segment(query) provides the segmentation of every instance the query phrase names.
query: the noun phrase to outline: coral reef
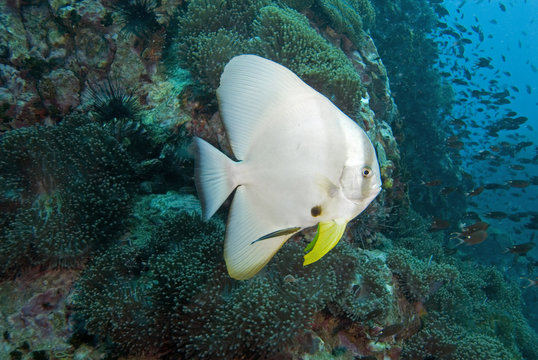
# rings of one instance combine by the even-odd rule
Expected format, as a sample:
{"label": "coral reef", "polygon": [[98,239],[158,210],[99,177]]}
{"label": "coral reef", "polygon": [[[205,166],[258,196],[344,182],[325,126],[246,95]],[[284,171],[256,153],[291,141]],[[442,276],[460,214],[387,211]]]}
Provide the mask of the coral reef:
{"label": "coral reef", "polygon": [[218,85],[221,74],[225,64],[235,55],[252,52],[252,46],[247,42],[252,32],[252,24],[260,8],[270,3],[270,0],[259,0],[255,1],[243,0],[239,1],[219,0],[204,1],[200,0],[195,0],[189,2],[186,10],[181,13],[177,20],[177,32],[168,34],[173,51],[169,51],[169,63],[174,67],[179,65],[189,70],[198,83],[206,86],[205,91],[214,91]]}
{"label": "coral reef", "polygon": [[337,313],[341,312],[347,317],[354,321],[377,320],[383,323],[385,319],[394,319],[395,314],[394,309],[395,306],[392,287],[392,279],[390,270],[385,261],[385,254],[377,251],[365,251],[360,253],[355,254],[356,277],[351,291],[344,294],[336,302],[339,308],[331,309]]}
{"label": "coral reef", "polygon": [[396,249],[388,253],[387,263],[396,278],[399,285],[399,289],[409,302],[427,302],[431,295],[435,294],[444,284],[454,281],[459,275],[457,268],[448,264],[438,263],[432,260],[426,261],[420,260],[412,256],[410,251],[402,249]]}
{"label": "coral reef", "polygon": [[[199,214],[183,212],[163,219],[158,231],[153,226],[151,234],[141,231],[135,235],[131,246],[122,245],[112,248],[97,258],[84,271],[77,285],[77,307],[79,314],[83,316],[86,328],[97,335],[109,337],[123,351],[134,354],[143,353],[163,353],[176,350],[177,345],[172,332],[183,325],[170,320],[175,309],[188,302],[204,283],[213,270],[214,263],[222,259],[216,255],[221,253],[222,226],[216,222],[203,223]],[[108,316],[111,310],[117,315],[112,317]],[[137,207],[140,211],[145,212],[145,207]],[[136,236],[143,236],[137,241]],[[140,234],[148,234],[147,238]]]}
{"label": "coral reef", "polygon": [[207,33],[203,32],[195,36],[191,35],[184,37],[184,43],[180,44],[184,52],[183,65],[190,67],[191,74],[203,84],[208,86],[213,90],[217,88],[220,81],[220,76],[226,63],[234,56],[240,54],[249,52],[249,48],[244,38],[234,31],[221,28],[213,33]]}
{"label": "coral reef", "polygon": [[[171,72],[179,65],[189,70],[199,88],[191,91],[198,100],[209,105],[205,110],[211,112],[215,110],[214,93],[223,67],[230,58],[241,53],[254,53],[281,63],[296,73],[311,86],[325,95],[369,132],[370,137],[374,139],[380,160],[388,199],[405,197],[402,182],[394,179],[398,174],[395,170],[395,165],[399,160],[399,153],[388,123],[393,122],[396,115],[389,93],[388,80],[375,46],[371,40],[360,28],[354,30],[356,41],[360,46],[358,51],[349,41],[335,35],[334,30],[325,27],[322,32],[312,24],[312,20],[293,9],[268,0],[234,2],[212,0],[208,1],[191,1],[178,17],[176,30],[168,33],[170,46],[167,59]],[[222,126],[216,117],[209,114],[202,118],[198,114],[190,125],[193,134],[209,139],[214,138],[217,132],[217,142],[224,148],[228,147],[218,139],[223,137]],[[356,9],[373,9],[368,1],[360,1],[353,4]],[[201,120],[213,127],[209,132],[206,125],[197,124]],[[306,5],[289,4],[293,7],[307,9]],[[210,100],[206,100],[209,92]]]}
{"label": "coral reef", "polygon": [[504,345],[494,338],[480,334],[476,334],[459,326],[450,319],[435,313],[430,313],[425,328],[407,342],[401,357],[413,359],[422,359],[432,357],[444,357],[456,360],[462,360],[471,358],[476,359],[493,359],[497,360],[506,359],[513,359],[518,358],[503,346]]}
{"label": "coral reef", "polygon": [[476,359],[508,359],[533,358],[537,356],[536,351],[530,344],[538,340],[521,313],[521,294],[516,285],[503,278],[498,271],[490,267],[466,264],[449,257],[442,258],[437,260],[416,258],[409,250],[395,249],[389,253],[387,263],[393,272],[397,285],[398,292],[407,306],[411,305],[421,313],[422,328],[407,340],[402,356],[406,358],[445,357],[456,359],[467,359],[470,353]]}
{"label": "coral reef", "polygon": [[294,71],[310,85],[326,95],[346,112],[351,115],[357,114],[361,104],[361,98],[364,94],[360,78],[350,62],[341,51],[331,45],[309,25],[308,19],[294,10],[271,5],[271,1],[232,1],[191,1],[186,12],[179,17],[178,24],[177,42],[179,63],[189,69],[194,77],[213,90],[218,86],[218,80],[224,66],[233,56],[248,52],[255,53],[279,62]]}
{"label": "coral reef", "polygon": [[62,124],[54,127],[36,127],[7,132],[0,140],[0,203],[2,207],[0,243],[2,258],[0,272],[2,276],[11,275],[29,266],[72,266],[80,264],[92,251],[116,239],[124,227],[129,208],[134,170],[131,160],[116,141],[100,128],[83,117],[65,118]]}
{"label": "coral reef", "polygon": [[443,311],[445,315],[450,317],[452,322],[461,326],[473,334],[492,338],[501,343],[505,349],[513,354],[511,358],[535,358],[538,354],[536,348],[530,344],[538,342],[538,337],[525,320],[521,311],[521,291],[516,284],[504,278],[499,271],[491,267],[458,263],[457,265],[459,273],[458,280],[444,286],[430,299],[430,306],[436,310]]}
{"label": "coral reef", "polygon": [[[203,358],[229,358],[233,353],[253,354],[272,354],[276,351],[285,351],[282,347],[285,343],[290,344],[298,335],[306,330],[315,313],[320,310],[330,301],[339,302],[345,293],[352,290],[351,281],[354,277],[355,259],[351,252],[337,251],[327,259],[312,267],[302,267],[301,246],[295,243],[289,243],[269,266],[265,275],[250,282],[234,282],[226,275],[222,261],[223,225],[216,221],[203,223],[198,211],[191,214],[184,212],[164,217],[158,231],[152,231],[151,240],[113,248],[97,258],[84,272],[79,282],[76,302],[79,313],[84,317],[86,326],[93,333],[107,336],[124,351],[131,353],[161,353],[170,352]],[[111,308],[115,315],[110,317]]]}
{"label": "coral reef", "polygon": [[[51,0],[0,3],[0,269],[1,357],[14,359],[137,358],[271,358],[304,359],[326,358],[389,359],[537,359],[536,335],[521,312],[521,291],[498,271],[449,254],[443,232],[428,232],[430,221],[421,214],[452,217],[466,205],[459,195],[445,196],[408,180],[443,175],[448,185],[461,180],[457,159],[452,162],[441,144],[446,130],[441,115],[449,110],[452,93],[433,67],[438,54],[430,35],[437,24],[436,3],[423,0],[274,0],[182,0],[79,1]],[[338,245],[321,260],[303,268],[302,253],[315,229],[308,229],[288,241],[263,271],[248,283],[228,278],[222,259],[224,224],[218,212],[211,222],[202,222],[192,179],[194,164],[189,148],[191,135],[201,136],[229,150],[214,95],[223,67],[231,57],[241,53],[254,53],[282,63],[335,103],[369,133],[378,154],[385,189],[368,210],[352,222]],[[431,138],[418,147],[414,143],[418,136]],[[408,201],[408,183],[415,203]]]}
{"label": "coral reef", "polygon": [[[157,87],[150,79],[156,72],[162,45],[162,38],[156,37],[151,41],[143,41],[153,33],[161,30],[161,23],[166,23],[172,15],[165,12],[159,12],[159,23],[156,19],[157,2],[149,1],[116,2],[121,10],[114,21],[113,13],[114,3],[89,0],[72,3],[68,1],[10,2],[0,4],[2,18],[0,36],[4,45],[0,65],[0,132],[38,123],[55,123],[71,112],[86,107],[85,99],[79,95],[84,92],[88,80],[93,83],[127,74],[124,69],[129,69],[126,86],[137,91],[134,97],[138,98]],[[139,34],[143,39],[134,41],[124,36],[115,36],[122,28]],[[136,17],[141,7],[146,9],[152,16]],[[179,0],[166,1],[169,6],[176,6]]]}

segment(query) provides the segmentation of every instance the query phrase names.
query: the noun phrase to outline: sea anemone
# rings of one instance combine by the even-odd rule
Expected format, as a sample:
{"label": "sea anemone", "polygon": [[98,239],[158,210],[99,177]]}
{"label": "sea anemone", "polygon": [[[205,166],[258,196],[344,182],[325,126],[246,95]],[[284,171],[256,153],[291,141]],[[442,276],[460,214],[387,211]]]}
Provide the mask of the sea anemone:
{"label": "sea anemone", "polygon": [[[94,260],[84,271],[78,283],[77,308],[79,313],[85,320],[85,327],[92,333],[107,336],[116,344],[119,351],[131,354],[152,354],[176,351],[173,334],[178,331],[176,327],[183,327],[182,323],[170,321],[174,314],[174,309],[190,302],[194,295],[205,289],[205,283],[211,276],[217,263],[221,258],[223,227],[218,221],[203,222],[201,216],[195,213],[179,212],[175,217],[166,220],[160,219],[162,224],[152,235],[152,239],[142,245],[112,247]],[[115,316],[108,316],[111,312]]]}
{"label": "sea anemone", "polygon": [[264,273],[248,282],[235,281],[229,278],[222,261],[222,241],[225,226],[218,220],[204,222],[200,214],[183,211],[171,216],[151,219],[157,226],[150,241],[130,246],[114,247],[95,259],[85,270],[78,284],[77,303],[78,312],[85,320],[86,327],[90,333],[107,336],[123,353],[132,355],[166,353],[172,358],[233,359],[235,354],[242,354],[242,358],[276,357],[299,336],[311,328],[314,314],[339,299],[352,288],[351,282],[355,277],[356,252],[343,242],[322,260],[308,267],[302,266],[302,245],[291,241],[276,255]]}
{"label": "sea anemone", "polygon": [[133,0],[129,1],[121,1],[113,7],[115,11],[117,11],[120,17],[119,23],[122,25],[121,33],[128,35],[133,34],[140,38],[146,38],[160,29],[161,27],[157,20],[157,16],[156,9],[158,5],[154,0]]}
{"label": "sea anemone", "polygon": [[129,156],[118,143],[101,128],[84,117],[65,117],[59,125],[47,127],[32,127],[9,131],[0,138],[0,195],[0,277],[16,275],[20,269],[31,266],[54,267],[70,267],[77,266],[98,249],[113,241],[124,229],[126,216],[129,212],[132,189],[133,164]]}

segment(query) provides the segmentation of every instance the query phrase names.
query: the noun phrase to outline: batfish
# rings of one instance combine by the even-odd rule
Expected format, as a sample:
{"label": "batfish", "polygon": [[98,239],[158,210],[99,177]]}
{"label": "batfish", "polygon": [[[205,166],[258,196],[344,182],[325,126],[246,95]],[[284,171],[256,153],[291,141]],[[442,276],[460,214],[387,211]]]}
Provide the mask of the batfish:
{"label": "batfish", "polygon": [[195,138],[195,181],[201,204],[204,219],[209,219],[235,189],[228,218],[224,244],[224,256],[229,276],[242,280],[250,278],[260,271],[291,236],[305,228],[318,225],[317,234],[305,250],[304,266],[320,259],[338,243],[349,221],[363,211],[381,190],[380,171],[374,148],[365,132],[329,100],[306,84],[290,70],[279,64],[255,55],[240,55],[231,59],[222,73],[217,94],[221,116],[236,161],[231,159],[201,138]]}

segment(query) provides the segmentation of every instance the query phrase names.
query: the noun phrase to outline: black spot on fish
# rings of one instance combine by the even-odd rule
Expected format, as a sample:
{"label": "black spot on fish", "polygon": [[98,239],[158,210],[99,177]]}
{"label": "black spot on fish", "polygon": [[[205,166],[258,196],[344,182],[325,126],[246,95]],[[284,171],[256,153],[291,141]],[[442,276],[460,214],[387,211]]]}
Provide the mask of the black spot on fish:
{"label": "black spot on fish", "polygon": [[311,214],[313,217],[317,217],[317,216],[321,215],[322,211],[322,210],[321,206],[318,205],[311,208]]}

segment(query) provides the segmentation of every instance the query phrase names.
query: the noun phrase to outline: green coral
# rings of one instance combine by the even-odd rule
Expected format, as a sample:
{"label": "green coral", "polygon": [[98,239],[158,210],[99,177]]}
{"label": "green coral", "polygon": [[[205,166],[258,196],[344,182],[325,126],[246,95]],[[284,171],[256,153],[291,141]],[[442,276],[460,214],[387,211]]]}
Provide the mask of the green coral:
{"label": "green coral", "polygon": [[384,254],[378,251],[365,251],[359,252],[346,247],[341,250],[346,252],[355,259],[356,275],[352,287],[347,291],[342,293],[331,309],[335,315],[344,315],[354,321],[362,321],[387,318],[393,308],[392,279],[391,273],[385,263],[385,258]]}
{"label": "green coral", "polygon": [[65,119],[59,126],[26,128],[6,133],[0,141],[0,222],[2,226],[0,233],[0,275],[8,275],[28,266],[70,266],[77,265],[94,250],[115,239],[124,227],[124,220],[129,211],[134,169],[131,160],[116,141],[98,126],[83,118],[73,117]]}
{"label": "green coral", "polygon": [[118,345],[121,352],[134,354],[167,352],[188,358],[232,358],[234,354],[258,356],[279,353],[292,340],[307,329],[314,314],[331,302],[335,302],[351,289],[351,282],[354,278],[356,259],[343,245],[335,249],[320,261],[307,267],[302,266],[302,246],[296,243],[286,244],[261,274],[249,281],[236,281],[229,278],[222,262],[223,225],[216,220],[205,224],[198,213],[184,212],[161,221],[151,241],[144,244],[116,247],[96,259],[84,272],[78,284],[77,306],[79,314],[85,319],[87,329],[92,333],[105,335]]}
{"label": "green coral", "polygon": [[175,36],[177,58],[180,65],[188,69],[195,78],[210,91],[214,91],[219,84],[220,74],[226,63],[234,56],[244,53],[253,53],[273,60],[286,66],[296,73],[311,86],[328,97],[345,112],[354,117],[360,107],[360,101],[365,92],[358,74],[349,60],[341,50],[336,48],[326,41],[310,24],[307,18],[291,8],[274,5],[271,1],[243,1],[235,2],[223,0],[214,0],[200,1],[196,0],[189,3],[187,10],[178,17],[178,30]]}
{"label": "green coral", "polygon": [[280,8],[276,6],[268,6],[261,9],[259,15],[254,24],[254,32],[258,40],[256,48],[259,54],[280,63],[293,71],[308,84],[325,95],[343,111],[352,117],[359,111],[361,99],[365,92],[358,74],[349,60],[342,51],[332,46],[311,27],[307,18],[294,10]]}
{"label": "green coral", "polygon": [[448,264],[438,263],[429,259],[421,260],[413,256],[410,251],[399,248],[389,252],[387,260],[388,265],[396,276],[400,284],[400,289],[408,299],[425,301],[432,295],[436,293],[442,286],[455,280],[459,274],[457,268]]}
{"label": "green coral", "polygon": [[458,325],[451,319],[438,313],[431,312],[425,322],[424,329],[420,331],[417,335],[406,341],[402,357],[408,359],[423,359],[431,357],[437,357],[458,360],[474,359],[481,360],[491,359],[495,360],[520,359],[517,353],[513,353],[500,342],[496,338],[470,331]]}
{"label": "green coral", "polygon": [[215,32],[209,33],[203,32],[199,34],[186,36],[181,47],[186,49],[183,56],[182,64],[189,67],[192,75],[196,78],[203,84],[208,85],[210,89],[216,89],[220,82],[220,76],[226,63],[234,56],[240,54],[249,52],[248,44],[242,36],[232,30],[220,29]]}
{"label": "green coral", "polygon": [[[520,359],[522,355],[526,358],[533,358],[537,356],[536,349],[532,346],[538,339],[522,315],[520,307],[521,295],[517,285],[504,280],[500,272],[491,267],[472,265],[454,261],[454,265],[415,259],[408,250],[396,249],[389,254],[388,264],[399,279],[399,291],[411,302],[419,301],[425,305],[428,313],[424,318],[423,329],[407,341],[405,354],[410,358],[430,356],[442,357],[450,355],[452,359],[466,359],[473,353],[472,359]],[[438,287],[435,283],[443,285]]]}
{"label": "green coral", "polygon": [[369,0],[318,0],[318,3],[324,13],[330,20],[331,25],[340,33],[347,35],[355,45],[359,45],[363,25],[367,28],[375,24],[375,11]]}

